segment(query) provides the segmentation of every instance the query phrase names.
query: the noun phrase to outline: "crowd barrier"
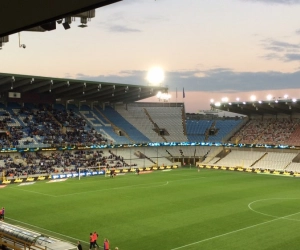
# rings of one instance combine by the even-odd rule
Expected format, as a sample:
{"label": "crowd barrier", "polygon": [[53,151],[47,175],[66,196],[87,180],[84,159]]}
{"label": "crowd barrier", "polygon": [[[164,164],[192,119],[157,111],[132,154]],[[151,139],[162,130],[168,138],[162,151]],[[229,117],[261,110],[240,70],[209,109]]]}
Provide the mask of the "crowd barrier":
{"label": "crowd barrier", "polygon": [[220,166],[205,164],[197,164],[197,167],[208,169],[222,170],[235,171],[252,173],[261,174],[265,174],[278,175],[296,177],[300,177],[300,173],[290,171],[278,170],[267,169],[249,168],[244,168],[240,166],[232,167],[224,166]]}
{"label": "crowd barrier", "polygon": [[169,147],[176,146],[215,146],[219,147],[240,148],[262,148],[285,149],[300,149],[300,146],[279,145],[257,144],[235,144],[231,143],[211,142],[162,142],[164,143],[150,142],[152,143],[128,144],[102,144],[83,146],[76,145],[68,146],[43,147],[36,147],[20,148],[16,147],[12,148],[1,148],[0,153],[9,153],[22,152],[53,151],[76,150],[90,150],[110,148],[121,148],[144,147],[160,147],[171,146]]}
{"label": "crowd barrier", "polygon": [[[18,177],[7,179],[6,177],[4,180],[0,181],[0,184],[5,184],[3,185],[12,184],[17,184],[24,183],[24,185],[26,185],[25,183],[36,182],[34,181],[51,180],[73,178],[79,177],[79,173],[75,172],[77,173],[61,173],[59,174],[57,173],[49,175],[44,175],[32,177]],[[159,170],[166,170],[177,169],[179,165],[173,165],[171,166],[160,166],[144,167],[140,167],[119,169],[115,169],[115,173],[118,174],[122,174],[136,172],[138,168],[140,172],[147,172]],[[105,169],[101,169],[103,170],[95,171],[85,171],[80,173],[80,177],[86,177],[100,175],[105,175]]]}

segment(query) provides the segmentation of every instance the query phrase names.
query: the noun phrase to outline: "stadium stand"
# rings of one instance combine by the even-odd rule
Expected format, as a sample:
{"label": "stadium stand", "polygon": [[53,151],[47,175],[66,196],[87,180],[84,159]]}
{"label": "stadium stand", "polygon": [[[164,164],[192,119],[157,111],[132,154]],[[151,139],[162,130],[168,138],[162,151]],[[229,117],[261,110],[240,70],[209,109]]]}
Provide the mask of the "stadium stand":
{"label": "stadium stand", "polygon": [[241,150],[232,150],[230,153],[223,158],[216,162],[214,165],[222,166],[226,166],[230,167],[232,166],[236,167],[238,166],[246,168],[252,167],[252,165],[262,157],[266,153],[264,152],[247,151]]}
{"label": "stadium stand", "polygon": [[299,153],[290,153],[280,152],[282,153],[274,152],[267,152],[259,161],[252,166],[254,168],[266,169],[275,170],[285,170],[286,168],[298,154]]}

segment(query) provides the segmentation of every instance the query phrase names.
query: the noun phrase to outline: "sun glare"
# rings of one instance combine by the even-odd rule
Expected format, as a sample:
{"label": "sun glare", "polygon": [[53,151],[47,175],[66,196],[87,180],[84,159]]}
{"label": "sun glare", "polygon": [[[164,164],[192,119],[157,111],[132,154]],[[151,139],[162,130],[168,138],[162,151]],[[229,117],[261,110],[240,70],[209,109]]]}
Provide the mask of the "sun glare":
{"label": "sun glare", "polygon": [[164,72],[162,68],[160,67],[154,67],[152,68],[148,71],[147,76],[146,78],[148,82],[152,85],[158,85],[164,81]]}

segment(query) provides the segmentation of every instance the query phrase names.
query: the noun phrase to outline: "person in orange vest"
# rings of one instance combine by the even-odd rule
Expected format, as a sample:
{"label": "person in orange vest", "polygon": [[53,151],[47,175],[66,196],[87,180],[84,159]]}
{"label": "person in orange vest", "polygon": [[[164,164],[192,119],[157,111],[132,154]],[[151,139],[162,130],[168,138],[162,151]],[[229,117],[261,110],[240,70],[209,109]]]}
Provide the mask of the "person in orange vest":
{"label": "person in orange vest", "polygon": [[95,249],[97,245],[97,248],[99,248],[99,245],[97,243],[98,235],[96,231],[93,233],[94,245]]}
{"label": "person in orange vest", "polygon": [[104,250],[109,250],[109,242],[107,238],[105,238],[104,243]]}
{"label": "person in orange vest", "polygon": [[90,249],[95,248],[94,239],[93,235],[94,234],[90,233],[90,245],[89,249],[92,250]]}

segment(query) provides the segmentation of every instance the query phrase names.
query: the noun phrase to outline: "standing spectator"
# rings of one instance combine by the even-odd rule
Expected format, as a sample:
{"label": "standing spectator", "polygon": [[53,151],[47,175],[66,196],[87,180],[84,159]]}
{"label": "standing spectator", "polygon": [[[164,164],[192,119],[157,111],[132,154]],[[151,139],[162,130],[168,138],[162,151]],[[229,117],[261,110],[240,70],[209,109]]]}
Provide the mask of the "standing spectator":
{"label": "standing spectator", "polygon": [[79,250],[83,250],[81,244],[80,240],[79,242],[78,240],[77,249]]}
{"label": "standing spectator", "polygon": [[0,211],[0,220],[3,221],[2,208]]}
{"label": "standing spectator", "polygon": [[105,238],[104,243],[104,250],[109,250],[109,242],[107,238]]}
{"label": "standing spectator", "polygon": [[2,221],[4,221],[5,217],[5,208],[3,206],[1,211],[2,217]]}
{"label": "standing spectator", "polygon": [[93,233],[94,245],[95,249],[97,245],[97,248],[99,248],[99,245],[97,243],[98,235],[96,231]]}
{"label": "standing spectator", "polygon": [[93,235],[94,234],[90,233],[90,245],[89,249],[92,250],[90,249],[95,248],[94,239]]}

